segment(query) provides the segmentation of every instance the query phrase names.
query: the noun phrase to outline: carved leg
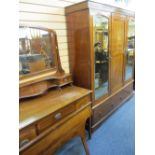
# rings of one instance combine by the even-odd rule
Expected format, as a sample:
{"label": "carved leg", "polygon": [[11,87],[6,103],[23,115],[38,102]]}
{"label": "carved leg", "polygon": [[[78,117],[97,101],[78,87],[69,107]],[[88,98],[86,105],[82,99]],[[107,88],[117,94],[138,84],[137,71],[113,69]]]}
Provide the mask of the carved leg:
{"label": "carved leg", "polygon": [[85,122],[81,127],[81,129],[79,131],[79,135],[83,144],[86,154],[86,155],[90,155],[88,147],[86,142],[86,138],[85,127]]}
{"label": "carved leg", "polygon": [[90,155],[88,147],[86,142],[86,138],[81,137],[81,140],[83,144],[86,154],[86,155]]}

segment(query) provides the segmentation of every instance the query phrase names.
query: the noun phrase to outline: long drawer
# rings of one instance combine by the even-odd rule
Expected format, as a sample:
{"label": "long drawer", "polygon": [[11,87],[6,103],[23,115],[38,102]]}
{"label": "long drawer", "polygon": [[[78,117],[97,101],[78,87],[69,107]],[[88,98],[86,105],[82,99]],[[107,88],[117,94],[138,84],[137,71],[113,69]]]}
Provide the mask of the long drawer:
{"label": "long drawer", "polygon": [[118,107],[119,107],[120,104],[132,93],[133,89],[133,84],[129,84],[131,85],[127,85],[124,89],[121,90],[117,93],[108,98],[106,101],[102,101],[104,102],[100,104],[93,109],[93,117],[92,121],[93,127],[96,123],[97,124],[106,118],[106,117],[109,113],[113,111]]}
{"label": "long drawer", "polygon": [[39,132],[42,132],[43,131],[52,125],[56,123],[61,120],[74,111],[75,111],[75,105],[73,104],[70,105],[57,111],[53,113],[49,116],[45,118],[44,118],[37,123],[37,127]]}
{"label": "long drawer", "polygon": [[115,109],[117,107],[132,93],[133,89],[133,84],[131,84],[127,86],[116,94],[111,98],[111,103]]}
{"label": "long drawer", "polygon": [[37,123],[37,128],[39,133],[44,131],[44,130],[58,122],[63,119],[67,116],[79,109],[83,106],[90,102],[90,95],[88,95],[80,99],[74,103],[71,104],[66,107],[63,108],[53,113],[45,118],[44,118]]}

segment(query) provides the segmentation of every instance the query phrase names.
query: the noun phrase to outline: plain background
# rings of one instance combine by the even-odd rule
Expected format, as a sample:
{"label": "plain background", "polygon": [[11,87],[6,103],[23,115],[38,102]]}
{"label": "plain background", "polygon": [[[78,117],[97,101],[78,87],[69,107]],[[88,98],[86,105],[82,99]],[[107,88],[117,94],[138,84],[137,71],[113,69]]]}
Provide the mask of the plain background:
{"label": "plain background", "polygon": [[[136,81],[136,99],[135,103],[136,109],[136,155],[155,155],[155,14],[154,1],[152,0],[142,1],[134,0],[134,5],[136,16]],[[19,68],[18,61],[18,21],[18,1],[7,0],[1,1],[0,10],[0,70],[0,116],[0,120],[1,124],[0,131],[0,141],[1,145],[0,154],[7,155],[14,155],[18,154],[18,133],[19,111],[18,88],[19,84],[18,69]]]}

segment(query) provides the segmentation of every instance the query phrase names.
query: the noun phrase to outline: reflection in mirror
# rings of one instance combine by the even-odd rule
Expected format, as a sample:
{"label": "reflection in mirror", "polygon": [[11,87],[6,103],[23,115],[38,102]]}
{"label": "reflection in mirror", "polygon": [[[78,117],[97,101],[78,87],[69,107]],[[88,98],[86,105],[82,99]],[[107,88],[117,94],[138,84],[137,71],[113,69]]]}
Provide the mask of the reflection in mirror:
{"label": "reflection in mirror", "polygon": [[53,68],[55,67],[54,54],[52,48],[51,35],[48,31],[39,29],[38,28],[22,27],[22,25],[19,29],[20,33],[19,31],[19,74],[22,75],[39,72],[48,69]]}
{"label": "reflection in mirror", "polygon": [[97,99],[104,95],[108,93],[108,54],[109,56],[108,51],[108,18],[103,16],[94,16],[94,45],[95,63],[95,99]]}
{"label": "reflection in mirror", "polygon": [[134,52],[134,47],[135,37],[134,30],[135,32],[134,27],[135,27],[134,23],[134,20],[130,19],[129,18],[128,25],[128,46],[125,52],[127,53],[125,53],[126,59],[125,74],[125,80],[130,80],[128,79],[132,78],[133,72]]}

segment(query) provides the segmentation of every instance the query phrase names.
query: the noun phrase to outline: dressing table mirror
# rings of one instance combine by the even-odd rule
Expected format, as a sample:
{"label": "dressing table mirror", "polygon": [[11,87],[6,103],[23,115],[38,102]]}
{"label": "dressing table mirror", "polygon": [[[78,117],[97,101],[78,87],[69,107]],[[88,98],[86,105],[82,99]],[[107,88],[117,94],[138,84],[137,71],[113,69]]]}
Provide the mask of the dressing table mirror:
{"label": "dressing table mirror", "polygon": [[56,59],[54,56],[55,49],[54,48],[56,45],[54,41],[54,32],[51,31],[51,32],[40,29],[33,28],[27,27],[20,27],[19,38],[19,71],[20,77],[30,74],[31,74],[44,71],[45,70],[51,69],[55,69],[56,65]]}
{"label": "dressing table mirror", "polygon": [[57,41],[57,37],[55,31],[49,29],[37,27],[21,26],[19,28],[19,79],[20,77],[19,87],[20,99],[22,98],[26,98],[40,95],[45,93],[49,88],[56,87],[61,87],[61,86],[72,82],[71,77],[69,74],[65,74],[64,70],[62,68],[60,60]]}

